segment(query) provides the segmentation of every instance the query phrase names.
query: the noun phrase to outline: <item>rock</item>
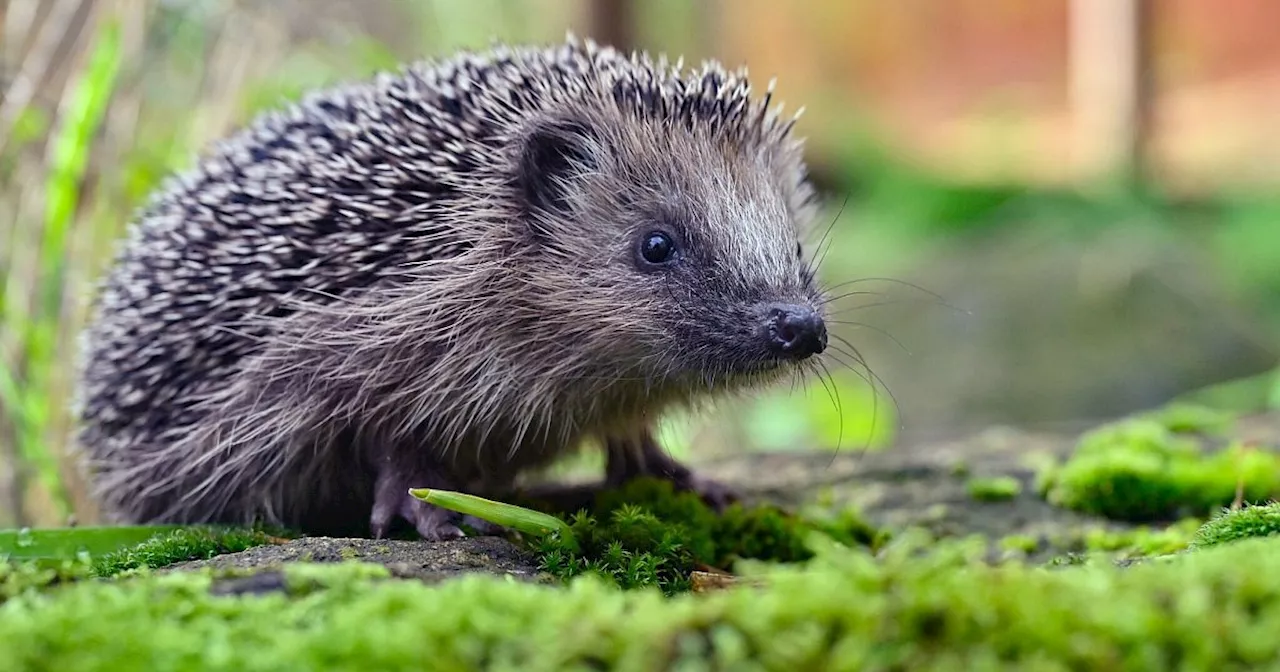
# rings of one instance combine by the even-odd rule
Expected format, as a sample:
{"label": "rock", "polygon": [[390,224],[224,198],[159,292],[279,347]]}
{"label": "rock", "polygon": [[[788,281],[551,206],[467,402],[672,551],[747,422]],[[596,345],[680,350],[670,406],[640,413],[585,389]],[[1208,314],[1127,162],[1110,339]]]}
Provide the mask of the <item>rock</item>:
{"label": "rock", "polygon": [[[752,500],[792,507],[819,504],[825,507],[855,506],[874,525],[888,528],[923,527],[943,536],[981,535],[994,539],[1018,533],[1047,540],[1100,520],[1050,505],[1034,489],[1038,460],[1065,458],[1074,447],[1076,436],[1023,431],[1011,428],[994,428],[963,439],[913,442],[874,452],[847,451],[836,455],[826,452],[757,454],[722,460],[700,467],[707,475],[727,481]],[[1020,492],[1005,501],[976,500],[966,488],[970,478],[1011,477],[1020,483]]]}
{"label": "rock", "polygon": [[214,588],[215,592],[234,594],[266,592],[283,589],[283,580],[277,571],[284,563],[299,562],[329,563],[356,560],[384,565],[397,578],[437,582],[467,573],[482,572],[531,581],[545,580],[530,557],[508,541],[495,537],[474,537],[453,541],[437,542],[343,538],[309,537],[289,541],[283,544],[259,546],[242,552],[218,556],[211,559],[178,563],[164,571],[182,571],[208,567],[217,570],[234,570],[235,577],[221,580]]}

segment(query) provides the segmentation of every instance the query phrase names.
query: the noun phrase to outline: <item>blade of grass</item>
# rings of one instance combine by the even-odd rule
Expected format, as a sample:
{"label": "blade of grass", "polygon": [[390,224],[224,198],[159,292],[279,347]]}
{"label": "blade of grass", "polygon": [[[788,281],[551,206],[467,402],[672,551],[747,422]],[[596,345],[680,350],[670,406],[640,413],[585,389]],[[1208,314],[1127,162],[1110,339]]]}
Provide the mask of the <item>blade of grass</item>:
{"label": "blade of grass", "polygon": [[98,556],[139,544],[159,535],[172,532],[181,526],[95,526],[97,527],[0,530],[0,557],[16,560],[59,559],[70,559],[83,552]]}
{"label": "blade of grass", "polygon": [[1280,409],[1280,367],[1271,372],[1272,381],[1267,403],[1270,409]]}
{"label": "blade of grass", "polygon": [[560,533],[564,541],[572,547],[576,545],[572,532],[568,524],[559,518],[523,507],[502,503],[463,493],[430,489],[412,489],[408,492],[413,496],[428,503],[466,515],[471,515],[489,522],[536,536],[543,536],[556,532]]}
{"label": "blade of grass", "polygon": [[59,514],[65,517],[70,512],[70,498],[62,483],[57,460],[46,444],[50,415],[61,398],[53,389],[53,372],[58,363],[58,327],[62,309],[63,266],[66,262],[68,232],[76,217],[82,180],[92,144],[113,91],[119,66],[120,37],[118,24],[113,17],[107,17],[101,25],[86,66],[74,83],[62,110],[51,143],[45,189],[45,213],[39,254],[41,274],[35,308],[27,323],[18,325],[23,333],[25,365],[22,378],[15,381],[10,371],[4,389],[6,405],[15,410],[20,457],[33,467],[40,482],[47,490]]}

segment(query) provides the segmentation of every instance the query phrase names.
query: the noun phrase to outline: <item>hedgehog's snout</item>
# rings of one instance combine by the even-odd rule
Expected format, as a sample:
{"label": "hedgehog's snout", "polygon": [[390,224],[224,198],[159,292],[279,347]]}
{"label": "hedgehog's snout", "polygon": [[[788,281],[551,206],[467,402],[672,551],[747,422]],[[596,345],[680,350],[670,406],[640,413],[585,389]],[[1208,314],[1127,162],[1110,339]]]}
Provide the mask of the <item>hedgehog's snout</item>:
{"label": "hedgehog's snout", "polygon": [[769,304],[762,307],[764,317],[759,332],[771,354],[776,357],[798,361],[823,352],[828,344],[828,335],[824,319],[817,311],[808,306],[793,304]]}

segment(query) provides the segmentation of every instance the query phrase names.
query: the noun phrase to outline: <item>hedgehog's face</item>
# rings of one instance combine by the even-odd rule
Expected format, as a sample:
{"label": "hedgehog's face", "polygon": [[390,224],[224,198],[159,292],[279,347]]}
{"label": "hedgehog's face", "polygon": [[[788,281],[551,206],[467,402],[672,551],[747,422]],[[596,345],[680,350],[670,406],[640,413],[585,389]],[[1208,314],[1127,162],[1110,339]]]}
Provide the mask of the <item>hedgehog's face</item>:
{"label": "hedgehog's face", "polygon": [[649,123],[624,122],[610,114],[595,111],[538,123],[524,139],[519,178],[526,210],[523,222],[531,264],[541,265],[537,279],[555,278],[549,286],[529,288],[566,321],[582,320],[579,342],[600,357],[594,368],[607,370],[632,361],[648,384],[666,382],[686,387],[753,382],[790,371],[826,349],[827,339],[822,297],[799,239],[811,215],[810,195],[798,156],[783,147],[745,148],[696,132]]}

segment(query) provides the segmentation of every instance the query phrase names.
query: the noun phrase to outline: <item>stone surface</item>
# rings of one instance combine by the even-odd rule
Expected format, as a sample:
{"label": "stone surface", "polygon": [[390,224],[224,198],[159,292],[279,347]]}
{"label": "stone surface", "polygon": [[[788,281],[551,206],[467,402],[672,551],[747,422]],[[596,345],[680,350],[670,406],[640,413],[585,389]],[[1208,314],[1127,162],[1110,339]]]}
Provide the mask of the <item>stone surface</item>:
{"label": "stone surface", "polygon": [[[471,572],[484,572],[532,581],[543,580],[533,560],[508,541],[494,537],[478,537],[434,543],[420,541],[384,540],[312,537],[292,540],[284,544],[259,546],[242,552],[224,555],[207,560],[180,563],[169,567],[168,572],[209,567],[219,570],[244,570],[273,569],[290,562],[337,562],[355,560],[381,564],[387,567],[393,576],[435,582]],[[240,577],[215,589],[231,592],[256,592],[273,589],[272,572],[260,576]]]}

